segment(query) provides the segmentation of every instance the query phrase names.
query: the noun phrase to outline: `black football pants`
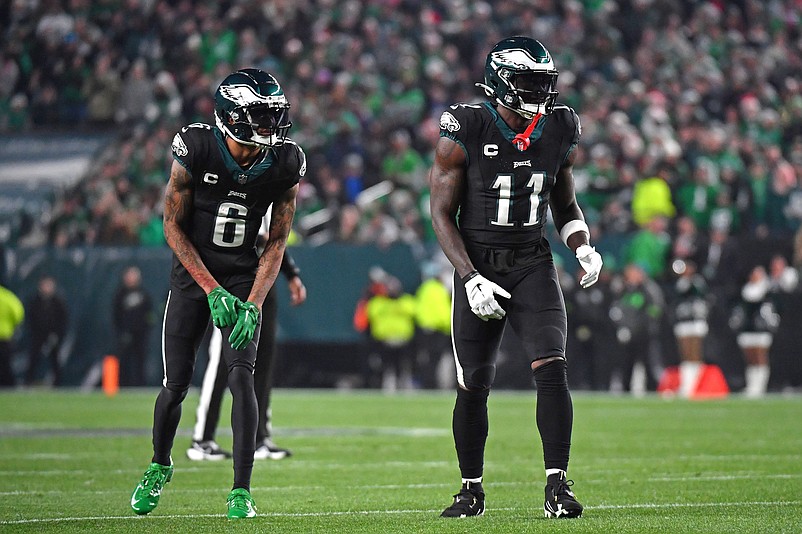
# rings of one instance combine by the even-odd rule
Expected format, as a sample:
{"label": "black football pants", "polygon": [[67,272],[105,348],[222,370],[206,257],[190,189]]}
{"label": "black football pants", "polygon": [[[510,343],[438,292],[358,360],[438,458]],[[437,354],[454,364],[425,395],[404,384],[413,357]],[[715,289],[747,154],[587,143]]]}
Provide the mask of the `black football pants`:
{"label": "black football pants", "polygon": [[[189,298],[174,288],[169,293],[164,317],[162,342],[164,371],[163,386],[155,403],[153,431],[154,461],[166,466],[171,463],[170,455],[181,414],[181,404],[186,395],[192,379],[197,351],[209,323],[210,313],[208,301]],[[228,370],[228,385],[233,397],[232,418],[234,468],[234,488],[250,489],[250,481],[253,465],[257,416],[257,405],[254,391],[253,372],[259,333],[258,327],[254,338],[244,350],[236,351],[227,342],[233,327],[221,328],[224,341],[222,351],[223,360]],[[249,284],[225,288],[242,300],[246,300],[250,289]]]}
{"label": "black football pants", "polygon": [[[512,294],[510,299],[495,297],[507,314],[503,319],[483,321],[474,315],[470,308],[462,281],[455,274],[453,300],[452,331],[459,388],[452,419],[452,427],[462,478],[469,479],[482,478],[484,452],[488,431],[487,398],[494,379],[497,352],[505,327],[510,326],[520,340],[524,353],[520,357],[528,364],[536,360],[555,357],[560,360],[542,365],[534,375],[538,391],[537,415],[536,420],[543,444],[545,468],[567,469],[573,418],[573,411],[565,370],[565,351],[567,328],[565,305],[554,266],[546,244],[543,249],[534,252],[490,249],[469,251],[472,261],[480,273]],[[526,372],[530,374],[531,368],[527,365]]]}
{"label": "black football pants", "polygon": [[[275,291],[271,290],[266,297],[262,308],[260,333],[254,372],[254,385],[258,408],[258,421],[256,435],[256,447],[261,446],[266,439],[270,438],[272,431],[270,423],[270,399],[272,387],[273,363],[276,347],[277,298]],[[209,343],[209,357],[200,392],[200,398],[196,413],[196,422],[193,432],[193,440],[200,441],[214,440],[219,420],[222,401],[227,384],[228,368],[224,365],[220,365],[222,344],[227,343],[218,332],[214,332]]]}

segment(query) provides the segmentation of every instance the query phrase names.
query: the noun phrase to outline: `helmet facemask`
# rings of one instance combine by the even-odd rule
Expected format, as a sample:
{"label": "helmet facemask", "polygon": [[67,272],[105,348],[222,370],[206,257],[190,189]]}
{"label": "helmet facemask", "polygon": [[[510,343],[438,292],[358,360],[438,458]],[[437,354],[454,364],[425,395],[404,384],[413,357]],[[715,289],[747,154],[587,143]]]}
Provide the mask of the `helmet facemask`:
{"label": "helmet facemask", "polygon": [[216,121],[219,128],[240,143],[252,146],[279,146],[284,143],[289,129],[293,125],[289,119],[289,105],[278,107],[262,104],[258,104],[253,106],[239,107],[228,113],[223,113],[228,117],[222,118],[216,115]]}
{"label": "helmet facemask", "polygon": [[507,106],[528,119],[537,114],[548,115],[553,109],[558,92],[554,90],[558,73],[554,71],[522,71],[511,74],[507,79],[509,87],[506,95],[512,95],[515,105]]}

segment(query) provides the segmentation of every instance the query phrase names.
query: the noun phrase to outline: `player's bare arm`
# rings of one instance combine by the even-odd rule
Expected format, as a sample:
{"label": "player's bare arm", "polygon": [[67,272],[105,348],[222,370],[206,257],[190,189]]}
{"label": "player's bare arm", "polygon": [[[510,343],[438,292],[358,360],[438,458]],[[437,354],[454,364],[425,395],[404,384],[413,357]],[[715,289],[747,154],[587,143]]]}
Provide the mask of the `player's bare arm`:
{"label": "player's bare arm", "polygon": [[197,249],[183,230],[181,226],[191,215],[193,204],[192,176],[178,161],[173,161],[170,176],[165,195],[163,224],[166,241],[184,267],[198,284],[207,294],[220,285],[211,274],[201,259]]}
{"label": "player's bare arm", "polygon": [[266,296],[272,287],[278,275],[292,223],[296,207],[296,197],[299,186],[297,184],[285,192],[280,199],[276,200],[273,204],[269,230],[265,247],[260,257],[255,279],[248,300],[258,306],[260,310]]}
{"label": "player's bare arm", "polygon": [[[573,175],[573,165],[576,159],[576,152],[572,151],[559,171],[550,199],[550,206],[558,233],[569,221],[577,220],[584,221],[584,216],[576,200]],[[573,232],[569,237],[567,245],[573,252],[580,246],[589,243],[589,235],[583,231]]]}
{"label": "player's bare arm", "polygon": [[574,252],[585,275],[580,280],[580,285],[584,288],[591,287],[599,278],[599,274],[603,265],[602,257],[590,244],[590,235],[581,210],[576,201],[572,170],[576,157],[572,151],[558,174],[557,181],[552,192],[550,204],[556,226],[567,246]]}
{"label": "player's bare arm", "polygon": [[463,277],[475,270],[466,250],[464,242],[457,227],[456,218],[465,181],[465,173],[466,157],[462,148],[454,141],[445,137],[441,137],[436,145],[435,160],[429,175],[431,194],[430,200],[433,228],[442,249],[456,270],[458,276]]}

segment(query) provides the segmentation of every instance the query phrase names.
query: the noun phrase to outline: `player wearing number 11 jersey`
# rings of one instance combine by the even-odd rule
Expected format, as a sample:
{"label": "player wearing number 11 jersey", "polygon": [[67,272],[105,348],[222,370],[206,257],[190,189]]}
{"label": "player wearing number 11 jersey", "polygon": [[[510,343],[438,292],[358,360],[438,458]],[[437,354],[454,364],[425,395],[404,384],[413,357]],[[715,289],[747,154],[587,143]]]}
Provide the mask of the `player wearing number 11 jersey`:
{"label": "player wearing number 11 jersey", "polygon": [[[307,168],[303,151],[285,136],[291,125],[288,113],[290,105],[275,77],[258,69],[242,69],[225,78],[215,93],[215,125],[190,124],[175,135],[172,145],[173,162],[165,196],[164,223],[165,238],[174,253],[169,292],[163,324],[162,342],[164,373],[163,384],[154,408],[152,461],[130,499],[134,512],[144,515],[155,509],[165,485],[172,477],[171,451],[181,414],[181,404],[187,394],[194,368],[196,353],[211,316],[214,327],[221,329],[224,339],[222,357],[228,369],[228,386],[232,393],[232,416],[234,480],[227,502],[229,519],[254,517],[256,512],[250,492],[257,424],[257,405],[253,377],[262,305],[278,274],[295,210],[298,183]],[[273,205],[266,245],[262,254],[257,253],[256,240],[269,206]]]}
{"label": "player wearing number 11 jersey", "polygon": [[482,486],[484,450],[488,431],[487,399],[495,374],[495,355],[505,327],[511,328],[521,341],[525,361],[530,364],[537,387],[536,420],[542,443],[546,473],[544,512],[547,517],[579,517],[583,510],[570,488],[572,482],[566,479],[571,439],[573,414],[566,373],[566,311],[549,244],[544,235],[548,206],[563,242],[573,251],[585,273],[580,283],[585,288],[597,281],[603,259],[589,244],[590,232],[575,198],[572,170],[581,131],[579,119],[571,108],[556,103],[556,71],[551,55],[541,43],[528,37],[513,37],[500,41],[487,56],[483,88],[490,100],[474,105],[456,104],[443,113],[440,122],[441,131],[430,176],[432,221],[439,243],[455,268],[452,333],[458,383],[452,426],[463,485],[442,517],[480,516],[485,510],[485,494]]}

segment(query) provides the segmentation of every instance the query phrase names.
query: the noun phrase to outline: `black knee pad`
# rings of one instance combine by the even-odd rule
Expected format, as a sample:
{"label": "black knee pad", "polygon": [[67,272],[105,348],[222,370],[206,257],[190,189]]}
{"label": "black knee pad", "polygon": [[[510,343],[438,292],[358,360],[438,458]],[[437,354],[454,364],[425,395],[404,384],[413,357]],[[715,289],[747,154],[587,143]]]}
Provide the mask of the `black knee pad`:
{"label": "black knee pad", "polygon": [[166,397],[169,403],[174,405],[179,404],[185,399],[188,393],[188,387],[184,388],[179,387],[174,384],[169,383],[162,389],[163,393]]}
{"label": "black knee pad", "polygon": [[556,359],[539,366],[533,372],[537,389],[539,393],[560,393],[568,390],[567,369],[567,362],[563,359]]}
{"label": "black knee pad", "polygon": [[472,369],[463,369],[464,375],[464,383],[466,389],[473,390],[489,390],[492,385],[495,376],[496,366],[491,364]]}
{"label": "black knee pad", "polygon": [[229,370],[228,383],[229,387],[232,391],[237,390],[242,390],[253,389],[253,366],[233,364]]}
{"label": "black knee pad", "polygon": [[566,334],[564,329],[551,325],[548,325],[535,329],[532,338],[532,351],[528,354],[546,354],[559,357],[564,359],[565,354]]}

